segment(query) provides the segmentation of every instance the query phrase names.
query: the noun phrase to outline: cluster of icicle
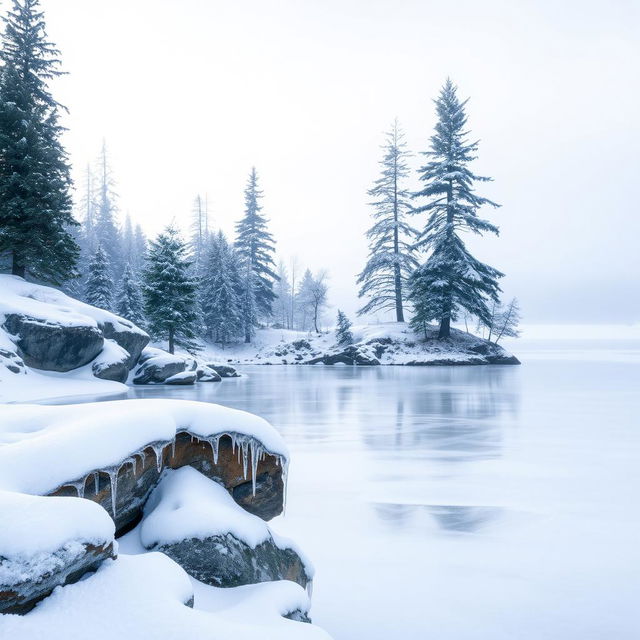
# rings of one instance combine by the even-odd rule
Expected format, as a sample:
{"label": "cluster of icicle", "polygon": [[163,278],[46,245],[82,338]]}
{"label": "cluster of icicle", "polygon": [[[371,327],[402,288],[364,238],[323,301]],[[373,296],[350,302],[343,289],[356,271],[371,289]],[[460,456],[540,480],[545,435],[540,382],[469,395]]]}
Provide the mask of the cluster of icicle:
{"label": "cluster of icicle", "polygon": [[[286,507],[288,459],[284,456],[271,453],[264,448],[261,442],[250,436],[234,433],[221,433],[211,436],[197,436],[186,430],[182,430],[175,433],[187,433],[191,438],[191,442],[207,442],[211,447],[214,466],[218,463],[219,444],[221,437],[230,436],[232,443],[232,452],[237,455],[238,463],[242,462],[244,480],[247,479],[250,464],[253,497],[256,492],[256,480],[258,464],[268,455],[273,455],[276,459],[277,464],[282,467],[282,478],[284,486],[284,499],[283,510]],[[117,479],[120,471],[126,464],[132,464],[135,473],[138,469],[138,459],[142,468],[144,464],[145,455],[144,450],[151,447],[155,453],[157,470],[161,472],[162,466],[164,449],[171,444],[172,449],[171,456],[175,456],[175,448],[176,438],[170,441],[151,443],[125,459],[117,465],[91,472],[78,481],[67,482],[62,486],[71,486],[76,489],[78,497],[84,498],[86,486],[89,476],[93,476],[95,494],[99,492],[99,473],[107,473],[110,480],[112,511],[114,519],[116,518],[117,488]]]}

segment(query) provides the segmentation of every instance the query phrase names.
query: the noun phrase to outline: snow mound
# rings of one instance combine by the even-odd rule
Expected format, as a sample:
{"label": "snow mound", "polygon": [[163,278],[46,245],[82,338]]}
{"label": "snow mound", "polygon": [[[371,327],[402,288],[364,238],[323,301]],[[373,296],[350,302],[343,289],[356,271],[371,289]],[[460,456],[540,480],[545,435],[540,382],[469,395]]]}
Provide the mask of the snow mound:
{"label": "snow mound", "polygon": [[[232,589],[218,589],[198,584],[193,585],[184,571],[163,553],[150,553],[136,556],[121,555],[116,561],[106,561],[91,578],[57,590],[27,616],[0,615],[0,637],[15,640],[108,640],[115,638],[152,638],[156,640],[229,640],[330,640],[328,634],[318,627],[282,618],[292,611],[309,609],[308,597],[302,588],[291,582],[254,585]],[[196,590],[195,608],[190,608],[194,595]]]}
{"label": "snow mound", "polygon": [[46,494],[73,479],[78,479],[97,469],[106,469],[119,465],[133,453],[139,451],[152,443],[170,443],[179,431],[186,431],[202,439],[227,434],[246,437],[257,441],[268,452],[287,461],[289,453],[279,433],[264,419],[249,413],[209,403],[181,400],[154,399],[150,400],[131,400],[56,406],[14,405],[2,407],[2,420],[0,424],[0,488],[31,494]]}

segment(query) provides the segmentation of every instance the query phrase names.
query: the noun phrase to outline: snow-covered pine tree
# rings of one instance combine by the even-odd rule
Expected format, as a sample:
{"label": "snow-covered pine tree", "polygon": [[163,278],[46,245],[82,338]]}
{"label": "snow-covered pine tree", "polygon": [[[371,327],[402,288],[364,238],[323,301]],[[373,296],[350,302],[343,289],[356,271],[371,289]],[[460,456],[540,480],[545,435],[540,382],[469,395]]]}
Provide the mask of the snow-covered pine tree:
{"label": "snow-covered pine tree", "polygon": [[406,148],[405,137],[395,120],[391,129],[386,135],[386,141],[383,147],[384,155],[380,162],[381,174],[368,193],[372,198],[374,225],[366,232],[369,243],[369,256],[364,269],[358,277],[357,283],[361,286],[358,297],[368,297],[369,301],[359,310],[357,314],[364,314],[380,310],[394,309],[397,322],[404,322],[404,304],[407,294],[407,280],[418,264],[413,254],[413,242],[419,233],[406,222],[406,214],[411,211],[410,194],[405,185],[409,170],[406,160],[410,155]]}
{"label": "snow-covered pine tree", "polygon": [[307,268],[304,272],[302,279],[295,296],[296,300],[296,311],[295,322],[296,326],[299,330],[306,331],[308,327],[309,323],[313,316],[312,307],[312,292],[314,279],[311,270]]}
{"label": "snow-covered pine tree", "polygon": [[194,201],[192,213],[191,232],[190,246],[191,252],[191,259],[193,260],[195,272],[201,274],[201,262],[205,252],[205,246],[209,238],[208,223],[208,214],[205,202],[198,193]]}
{"label": "snow-covered pine tree", "polygon": [[108,257],[101,244],[98,244],[96,251],[89,265],[84,297],[87,303],[105,310],[112,310],[113,298],[112,294],[113,286],[113,281]]}
{"label": "snow-covered pine tree", "polygon": [[98,167],[97,210],[95,218],[95,234],[97,242],[101,243],[109,258],[111,265],[113,277],[117,281],[121,276],[124,266],[122,242],[121,233],[116,221],[116,197],[113,187],[113,180],[108,158],[106,143],[104,140],[98,161]]}
{"label": "snow-covered pine tree", "polygon": [[[244,194],[245,200],[245,212],[243,217],[236,225],[236,239],[235,246],[244,271],[243,280],[246,283],[252,282],[253,292],[251,296],[245,296],[247,303],[252,296],[255,303],[255,322],[259,316],[264,317],[270,317],[272,310],[272,304],[275,298],[274,283],[278,277],[275,271],[274,252],[274,239],[267,229],[267,218],[261,214],[262,207],[260,203],[262,192],[258,186],[258,178],[255,167],[251,170]],[[248,278],[247,269],[251,271],[252,277]]]}
{"label": "snow-covered pine tree", "polygon": [[168,339],[169,353],[174,353],[176,344],[190,351],[197,350],[196,339],[200,329],[200,318],[197,295],[197,281],[191,274],[191,263],[187,257],[188,249],[174,226],[170,224],[155,240],[151,241],[143,274],[143,296],[147,328],[156,339]]}
{"label": "snow-covered pine tree", "polygon": [[426,203],[414,209],[414,213],[427,212],[429,216],[415,246],[429,252],[427,260],[412,274],[410,297],[415,309],[412,325],[419,330],[425,328],[427,323],[435,320],[440,323],[439,339],[450,337],[450,323],[457,318],[460,310],[465,310],[484,321],[489,316],[488,301],[497,298],[500,289],[498,280],[503,274],[494,268],[479,261],[470,254],[460,236],[461,232],[469,231],[480,234],[486,231],[498,234],[496,226],[478,216],[478,211],[482,205],[500,206],[490,200],[477,195],[474,190],[475,183],[491,180],[474,174],[468,166],[476,157],[478,143],[467,141],[465,105],[457,96],[457,89],[448,78],[435,102],[438,118],[434,134],[431,138],[431,150],[423,153],[431,160],[418,171],[425,187],[413,196],[427,199]]}
{"label": "snow-covered pine tree", "polygon": [[224,234],[220,231],[217,235],[211,237],[203,257],[203,277],[201,283],[201,304],[204,322],[208,337],[224,346],[241,334],[243,330],[238,265],[237,259]]}
{"label": "snow-covered pine tree", "polygon": [[131,265],[127,262],[124,269],[120,287],[117,298],[115,311],[119,315],[125,318],[140,327],[145,327],[144,306],[141,288]]}
{"label": "snow-covered pine tree", "polygon": [[353,336],[351,329],[352,324],[344,312],[338,309],[336,332],[335,332],[337,344],[341,346],[347,346],[353,344]]}
{"label": "snow-covered pine tree", "polygon": [[63,129],[59,122],[60,105],[49,92],[48,82],[61,74],[59,53],[47,38],[44,19],[38,0],[13,0],[12,7],[3,18],[5,26],[0,53],[0,255],[10,257],[12,273],[23,277],[29,274],[37,278],[57,284],[76,275],[75,268],[80,249],[69,230],[78,224],[72,216],[71,181],[67,155],[60,140]]}
{"label": "snow-covered pine tree", "polygon": [[256,288],[255,282],[256,276],[247,260],[239,261],[239,269],[240,275],[238,292],[240,297],[240,305],[244,336],[245,343],[250,343],[252,338],[255,334],[255,328],[258,322],[258,307],[255,294]]}

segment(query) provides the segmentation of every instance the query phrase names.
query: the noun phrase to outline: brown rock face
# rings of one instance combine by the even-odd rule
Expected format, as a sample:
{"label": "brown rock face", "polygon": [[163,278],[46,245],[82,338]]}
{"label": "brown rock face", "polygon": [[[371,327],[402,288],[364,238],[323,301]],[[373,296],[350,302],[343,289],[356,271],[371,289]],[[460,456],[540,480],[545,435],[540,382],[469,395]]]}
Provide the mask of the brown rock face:
{"label": "brown rock face", "polygon": [[[282,512],[284,495],[283,469],[277,457],[266,452],[257,463],[254,495],[252,476],[251,446],[246,447],[247,454],[246,475],[242,449],[228,433],[217,439],[217,456],[214,461],[214,445],[187,432],[179,432],[172,444],[152,443],[126,460],[117,468],[96,470],[83,478],[60,487],[49,495],[68,496],[80,495],[97,502],[111,514],[116,524],[117,536],[125,532],[139,521],[145,501],[158,482],[162,470],[191,466],[206,476],[221,483],[230,493],[236,502],[247,511],[268,521]],[[115,509],[112,501],[115,494]]]}

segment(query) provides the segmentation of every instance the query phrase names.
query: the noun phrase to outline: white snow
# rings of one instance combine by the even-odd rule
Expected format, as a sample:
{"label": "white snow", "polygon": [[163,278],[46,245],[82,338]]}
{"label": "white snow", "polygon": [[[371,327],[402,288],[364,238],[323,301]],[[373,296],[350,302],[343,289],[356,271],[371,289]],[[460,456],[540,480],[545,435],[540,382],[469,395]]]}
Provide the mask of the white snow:
{"label": "white snow", "polygon": [[53,323],[68,327],[83,326],[97,327],[107,322],[111,323],[117,328],[145,333],[130,322],[108,311],[100,309],[74,299],[59,291],[50,287],[30,283],[17,276],[5,274],[0,274],[0,326],[2,317],[15,312],[48,323]]}
{"label": "white snow", "polygon": [[157,544],[172,543],[191,538],[203,539],[212,536],[230,533],[236,538],[245,542],[253,548],[270,537],[269,528],[263,520],[239,507],[225,488],[190,467],[182,467],[165,475],[150,497],[145,507],[145,516],[140,529],[141,542],[148,549]]}
{"label": "white snow", "polygon": [[[316,626],[287,620],[282,615],[298,608],[308,608],[308,599],[303,589],[292,582],[268,583],[233,589],[218,589],[197,583],[193,585],[186,572],[161,552],[133,556],[122,555],[115,561],[106,561],[96,573],[88,579],[58,589],[26,616],[0,615],[0,638],[19,640],[110,640],[117,638],[165,640],[257,640],[331,640],[325,632]],[[184,605],[194,594],[195,585],[197,608],[192,609]]]}
{"label": "white snow", "polygon": [[0,446],[0,488],[32,494],[44,494],[54,490],[65,482],[81,478],[91,471],[112,467],[121,463],[132,454],[155,442],[167,443],[173,440],[177,431],[185,430],[201,438],[214,437],[225,433],[243,436],[256,441],[269,452],[286,460],[288,456],[287,448],[278,432],[265,420],[255,415],[213,404],[190,401],[157,399],[159,400],[130,400],[57,406],[19,405],[0,406],[0,445],[6,444],[10,446]]}

